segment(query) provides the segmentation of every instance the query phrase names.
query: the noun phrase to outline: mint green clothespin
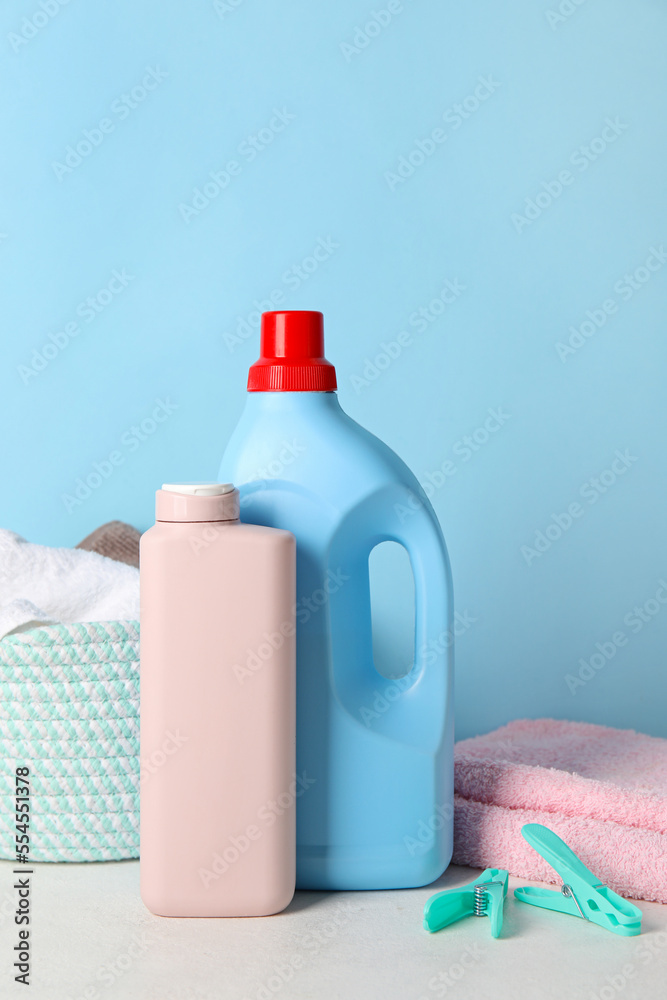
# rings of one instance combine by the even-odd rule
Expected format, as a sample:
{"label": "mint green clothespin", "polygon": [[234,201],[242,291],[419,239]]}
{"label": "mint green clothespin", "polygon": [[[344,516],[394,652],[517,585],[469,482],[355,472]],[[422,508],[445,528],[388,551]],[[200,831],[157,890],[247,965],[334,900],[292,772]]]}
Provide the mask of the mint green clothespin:
{"label": "mint green clothespin", "polygon": [[494,938],[498,938],[502,929],[504,900],[507,893],[508,883],[508,871],[499,869],[486,869],[474,882],[456,889],[442,891],[430,897],[425,905],[423,925],[426,930],[435,932],[467,916],[489,916],[491,920],[491,933]]}
{"label": "mint green clothespin", "polygon": [[555,870],[563,880],[562,889],[558,891],[523,886],[514,890],[514,895],[519,901],[551,910],[581,917],[621,936],[633,936],[641,933],[642,911],[607,887],[587,868],[567,844],[551,830],[539,824],[530,823],[523,826],[521,832],[525,839]]}

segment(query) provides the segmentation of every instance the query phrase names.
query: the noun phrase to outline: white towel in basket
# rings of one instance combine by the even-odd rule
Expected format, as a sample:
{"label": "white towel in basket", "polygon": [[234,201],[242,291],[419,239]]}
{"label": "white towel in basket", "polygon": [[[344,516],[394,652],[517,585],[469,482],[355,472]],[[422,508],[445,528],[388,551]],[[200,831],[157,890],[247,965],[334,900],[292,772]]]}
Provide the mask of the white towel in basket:
{"label": "white towel in basket", "polygon": [[31,543],[12,531],[0,528],[0,638],[10,633],[39,625],[139,618],[139,572],[136,568],[90,551],[66,548],[55,548]]}

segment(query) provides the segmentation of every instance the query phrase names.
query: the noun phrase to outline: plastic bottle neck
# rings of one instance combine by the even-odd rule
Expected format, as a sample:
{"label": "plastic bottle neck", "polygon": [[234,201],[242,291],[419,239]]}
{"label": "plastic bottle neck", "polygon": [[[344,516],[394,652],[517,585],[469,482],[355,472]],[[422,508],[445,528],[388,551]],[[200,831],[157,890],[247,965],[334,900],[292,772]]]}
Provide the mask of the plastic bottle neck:
{"label": "plastic bottle neck", "polygon": [[247,393],[246,412],[253,413],[270,413],[274,414],[310,411],[342,413],[336,391],[316,392],[318,391],[271,392],[252,391]]}

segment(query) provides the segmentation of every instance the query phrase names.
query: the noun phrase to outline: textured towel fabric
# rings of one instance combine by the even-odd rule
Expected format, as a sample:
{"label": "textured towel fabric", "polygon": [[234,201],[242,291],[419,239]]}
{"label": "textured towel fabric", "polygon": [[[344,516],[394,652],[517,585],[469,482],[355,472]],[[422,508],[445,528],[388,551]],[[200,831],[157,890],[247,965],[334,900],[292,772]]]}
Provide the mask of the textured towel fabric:
{"label": "textured towel fabric", "polygon": [[94,552],[67,548],[54,548],[30,543],[12,531],[0,529],[0,638],[18,629],[47,624],[124,619],[135,620],[139,618],[139,573],[137,569]]}
{"label": "textured towel fabric", "polygon": [[141,534],[135,527],[120,521],[113,521],[105,524],[95,530],[78,544],[75,548],[96,552],[111,559],[139,568],[140,541]]}
{"label": "textured towel fabric", "polygon": [[454,862],[479,867],[504,867],[513,875],[558,884],[559,876],[521,837],[521,826],[534,821],[553,829],[603,882],[623,896],[667,903],[667,740],[591,724],[542,719],[518,720],[487,735],[459,742],[455,754],[455,803]]}

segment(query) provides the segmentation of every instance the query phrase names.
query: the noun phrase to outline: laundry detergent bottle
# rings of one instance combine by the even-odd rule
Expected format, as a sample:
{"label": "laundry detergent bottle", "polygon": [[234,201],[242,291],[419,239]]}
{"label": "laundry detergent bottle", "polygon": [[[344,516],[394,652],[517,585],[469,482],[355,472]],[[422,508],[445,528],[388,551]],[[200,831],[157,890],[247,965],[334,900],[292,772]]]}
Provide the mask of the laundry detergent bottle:
{"label": "laundry detergent bottle", "polygon": [[[297,805],[297,887],[307,889],[385,889],[422,886],[439,877],[451,860],[453,817],[453,726],[452,587],[447,551],[436,515],[417,479],[394,452],[345,414],[337,401],[335,368],[324,358],[323,314],[311,310],[263,313],[260,359],[250,368],[246,408],[223,456],[219,478],[239,485],[242,521],[290,530],[297,538],[297,773],[301,784]],[[368,556],[383,541],[395,541],[407,549],[415,581],[415,662],[401,681],[386,679],[374,664]],[[248,685],[262,675],[255,650],[247,650]],[[266,636],[267,646],[281,637]]]}

